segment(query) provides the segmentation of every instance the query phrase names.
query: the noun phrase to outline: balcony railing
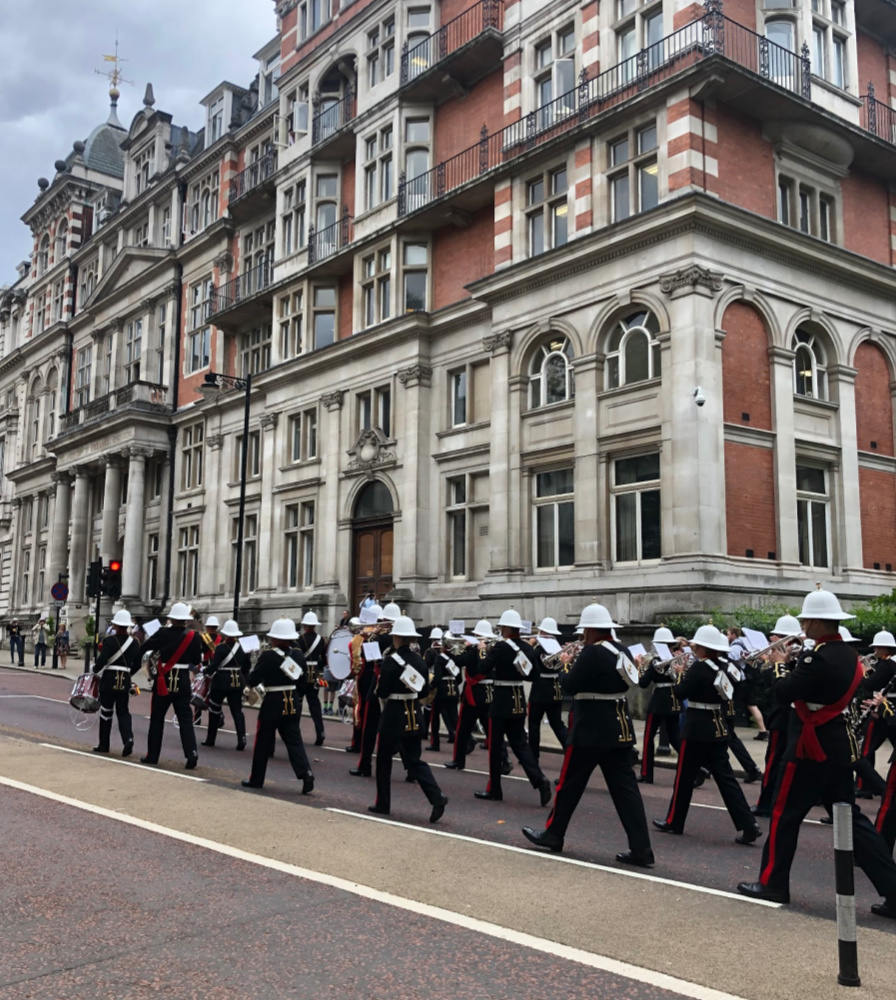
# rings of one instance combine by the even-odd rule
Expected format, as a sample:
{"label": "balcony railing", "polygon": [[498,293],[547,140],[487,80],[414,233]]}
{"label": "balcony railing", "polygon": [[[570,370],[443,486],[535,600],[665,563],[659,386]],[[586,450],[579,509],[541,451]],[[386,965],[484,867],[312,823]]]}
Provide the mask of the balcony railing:
{"label": "balcony railing", "polygon": [[273,276],[273,266],[269,260],[265,259],[253,267],[216,289],[209,304],[209,315],[214,316],[256,296],[270,286]]}
{"label": "balcony railing", "polygon": [[256,161],[252,163],[232,179],[229,191],[229,204],[232,204],[245,196],[264,182],[272,178],[277,169],[277,149],[271,149]]}
{"label": "balcony railing", "polygon": [[333,255],[351,244],[354,238],[353,225],[353,219],[346,204],[341,217],[329,226],[316,230],[314,226],[309,226],[308,235],[308,265],[314,264]]}
{"label": "balcony railing", "polygon": [[896,146],[896,109],[876,99],[874,84],[869,82],[867,94],[862,97],[862,126],[872,134]]}
{"label": "balcony railing", "polygon": [[400,82],[402,86],[430,69],[452,52],[471,41],[488,28],[501,30],[503,22],[503,0],[480,0],[480,2],[447,23],[427,38],[412,47],[405,42],[401,54]]}
{"label": "balcony railing", "polygon": [[583,70],[577,87],[493,134],[483,125],[479,142],[415,178],[400,177],[398,189],[398,215],[403,216],[419,210],[443,195],[501,167],[529,150],[626,101],[698,63],[716,54],[807,100],[811,95],[810,63],[806,46],[799,55],[722,16],[720,0],[707,0],[707,15],[687,25],[630,58],[589,79]]}
{"label": "balcony railing", "polygon": [[140,380],[121,387],[91,401],[61,417],[61,432],[66,432],[83,425],[109,419],[109,414],[117,411],[132,410],[163,411],[169,408],[169,392],[167,386]]}
{"label": "balcony railing", "polygon": [[313,102],[314,113],[312,120],[312,146],[315,146],[333,136],[354,119],[356,111],[356,97],[354,88],[349,86],[344,97],[337,102],[330,99],[322,99],[317,95]]}

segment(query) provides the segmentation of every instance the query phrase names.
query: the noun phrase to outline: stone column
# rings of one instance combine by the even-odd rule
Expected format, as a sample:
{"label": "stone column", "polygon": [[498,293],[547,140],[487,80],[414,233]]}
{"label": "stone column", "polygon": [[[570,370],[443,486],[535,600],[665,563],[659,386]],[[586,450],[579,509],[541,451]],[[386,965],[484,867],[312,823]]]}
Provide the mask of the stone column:
{"label": "stone column", "polygon": [[[201,529],[202,535],[201,579],[206,580],[205,589],[208,593],[220,594],[233,593],[231,530],[231,512],[236,509],[225,502],[230,498],[231,491],[228,485],[232,477],[226,466],[224,444],[226,439],[223,433],[209,431],[210,417],[206,420],[205,453],[204,479],[206,512],[202,519]],[[230,439],[235,441],[235,434],[229,434]]]}
{"label": "stone column", "polygon": [[403,391],[395,394],[395,425],[397,429],[398,404],[399,398],[404,412],[401,455],[404,467],[416,469],[416,475],[404,477],[400,499],[401,518],[400,527],[396,525],[394,583],[410,584],[415,597],[422,597],[420,587],[411,582],[433,580],[435,564],[430,561],[425,537],[429,531],[429,480],[432,463],[428,461],[424,450],[430,440],[432,368],[422,363],[398,370],[398,379]]}
{"label": "stone column", "polygon": [[775,436],[775,452],[774,457],[778,546],[778,557],[781,562],[799,565],[799,544],[796,487],[796,466],[794,416],[793,350],[770,346],[769,353],[771,372],[773,413]]}
{"label": "stone column", "polygon": [[85,601],[85,588],[86,566],[88,559],[88,532],[89,498],[91,471],[87,466],[81,466],[74,469],[75,479],[72,512],[71,546],[69,556],[69,584],[73,602],[79,603]]}
{"label": "stone column", "polygon": [[597,445],[597,363],[594,354],[574,360],[575,394],[574,426],[575,442],[575,561],[577,570],[599,566],[601,557],[599,535],[608,521],[604,510],[606,493],[599,485],[599,461]]}
{"label": "stone column", "polygon": [[[321,400],[327,414],[319,413],[318,446],[323,465],[322,470],[323,482],[319,491],[316,534],[315,569],[316,582],[319,586],[337,589],[340,583],[339,562],[339,550],[337,534],[342,514],[339,495],[339,474],[342,436],[341,429],[341,418],[345,391],[338,389],[324,395]],[[348,538],[348,558],[345,564],[344,587],[351,605],[351,530],[346,533]],[[342,609],[338,607],[336,611],[337,618]]]}
{"label": "stone column", "polygon": [[864,564],[862,537],[855,393],[856,368],[838,365],[828,370],[832,386],[836,385],[836,396],[832,395],[839,403],[839,434],[841,447],[839,487],[835,476],[829,475],[829,490],[833,501],[830,513],[831,535],[833,546],[830,563],[832,571],[861,570]]}
{"label": "stone column", "polygon": [[259,514],[256,556],[257,564],[256,590],[274,591],[278,589],[281,564],[282,536],[274,537],[275,506],[274,489],[277,465],[276,434],[279,414],[275,412],[265,412],[260,416],[261,478],[260,488],[261,502]]}
{"label": "stone column", "polygon": [[484,337],[484,349],[492,355],[490,364],[491,402],[490,497],[489,529],[490,533],[490,574],[507,573],[511,564],[510,516],[512,500],[510,478],[510,394],[508,385],[510,374],[510,352],[514,333],[508,330]]}
{"label": "stone column", "polygon": [[[128,476],[128,489],[126,511],[124,548],[122,560],[122,598],[138,599],[141,593],[144,546],[145,504],[145,462],[152,454],[152,450],[136,447],[132,447],[121,454],[129,459]],[[104,513],[104,536],[105,534],[105,511]]]}
{"label": "stone column", "polygon": [[51,581],[54,582],[57,575],[67,572],[68,564],[68,553],[69,523],[71,516],[71,485],[70,478],[67,473],[54,473],[51,477],[55,483],[55,505],[50,549],[49,570]]}
{"label": "stone column", "polygon": [[109,457],[106,461],[106,469],[101,532],[100,556],[104,564],[118,556],[118,538],[121,490],[121,470],[117,459]]}

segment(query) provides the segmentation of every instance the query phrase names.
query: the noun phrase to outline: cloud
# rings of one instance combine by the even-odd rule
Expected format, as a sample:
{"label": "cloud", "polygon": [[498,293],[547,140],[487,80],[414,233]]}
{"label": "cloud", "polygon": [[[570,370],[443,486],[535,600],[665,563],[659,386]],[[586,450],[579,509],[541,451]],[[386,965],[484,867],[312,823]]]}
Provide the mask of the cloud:
{"label": "cloud", "polygon": [[37,178],[53,176],[55,160],[66,157],[75,140],[84,139],[108,114],[108,83],[94,72],[111,68],[101,56],[114,51],[117,30],[124,78],[134,83],[120,85],[119,118],[126,127],[141,107],[146,82],[153,82],[157,108],[172,114],[175,122],[196,129],[205,124],[199,100],[224,79],[247,86],[258,69],[251,55],[276,35],[273,0],[131,0],[126,4],[111,0],[29,0],[25,3],[0,0],[0,126],[3,136],[3,155],[0,160],[0,286],[15,279],[15,264],[27,258],[31,248],[30,233],[19,219],[38,195]]}

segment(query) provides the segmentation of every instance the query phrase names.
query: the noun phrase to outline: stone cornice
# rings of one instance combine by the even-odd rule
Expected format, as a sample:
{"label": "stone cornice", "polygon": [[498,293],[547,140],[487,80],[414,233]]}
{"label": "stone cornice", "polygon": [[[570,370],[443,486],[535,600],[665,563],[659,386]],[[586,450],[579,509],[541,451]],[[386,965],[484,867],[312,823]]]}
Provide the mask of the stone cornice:
{"label": "stone cornice", "polygon": [[432,382],[433,369],[428,365],[417,364],[404,369],[399,369],[397,373],[400,382],[408,388],[417,386],[430,387]]}

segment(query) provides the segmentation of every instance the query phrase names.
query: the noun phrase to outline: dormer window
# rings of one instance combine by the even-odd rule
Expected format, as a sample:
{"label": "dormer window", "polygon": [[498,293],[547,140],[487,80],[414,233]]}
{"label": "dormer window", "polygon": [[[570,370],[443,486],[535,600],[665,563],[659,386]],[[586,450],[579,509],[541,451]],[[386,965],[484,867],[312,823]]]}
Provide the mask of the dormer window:
{"label": "dormer window", "polygon": [[223,95],[213,103],[209,109],[209,122],[208,126],[209,134],[209,145],[213,144],[223,135],[224,127],[224,98]]}
{"label": "dormer window", "polygon": [[155,145],[152,144],[135,158],[135,194],[139,195],[148,188],[149,184],[150,178],[154,173],[153,169],[155,157]]}

